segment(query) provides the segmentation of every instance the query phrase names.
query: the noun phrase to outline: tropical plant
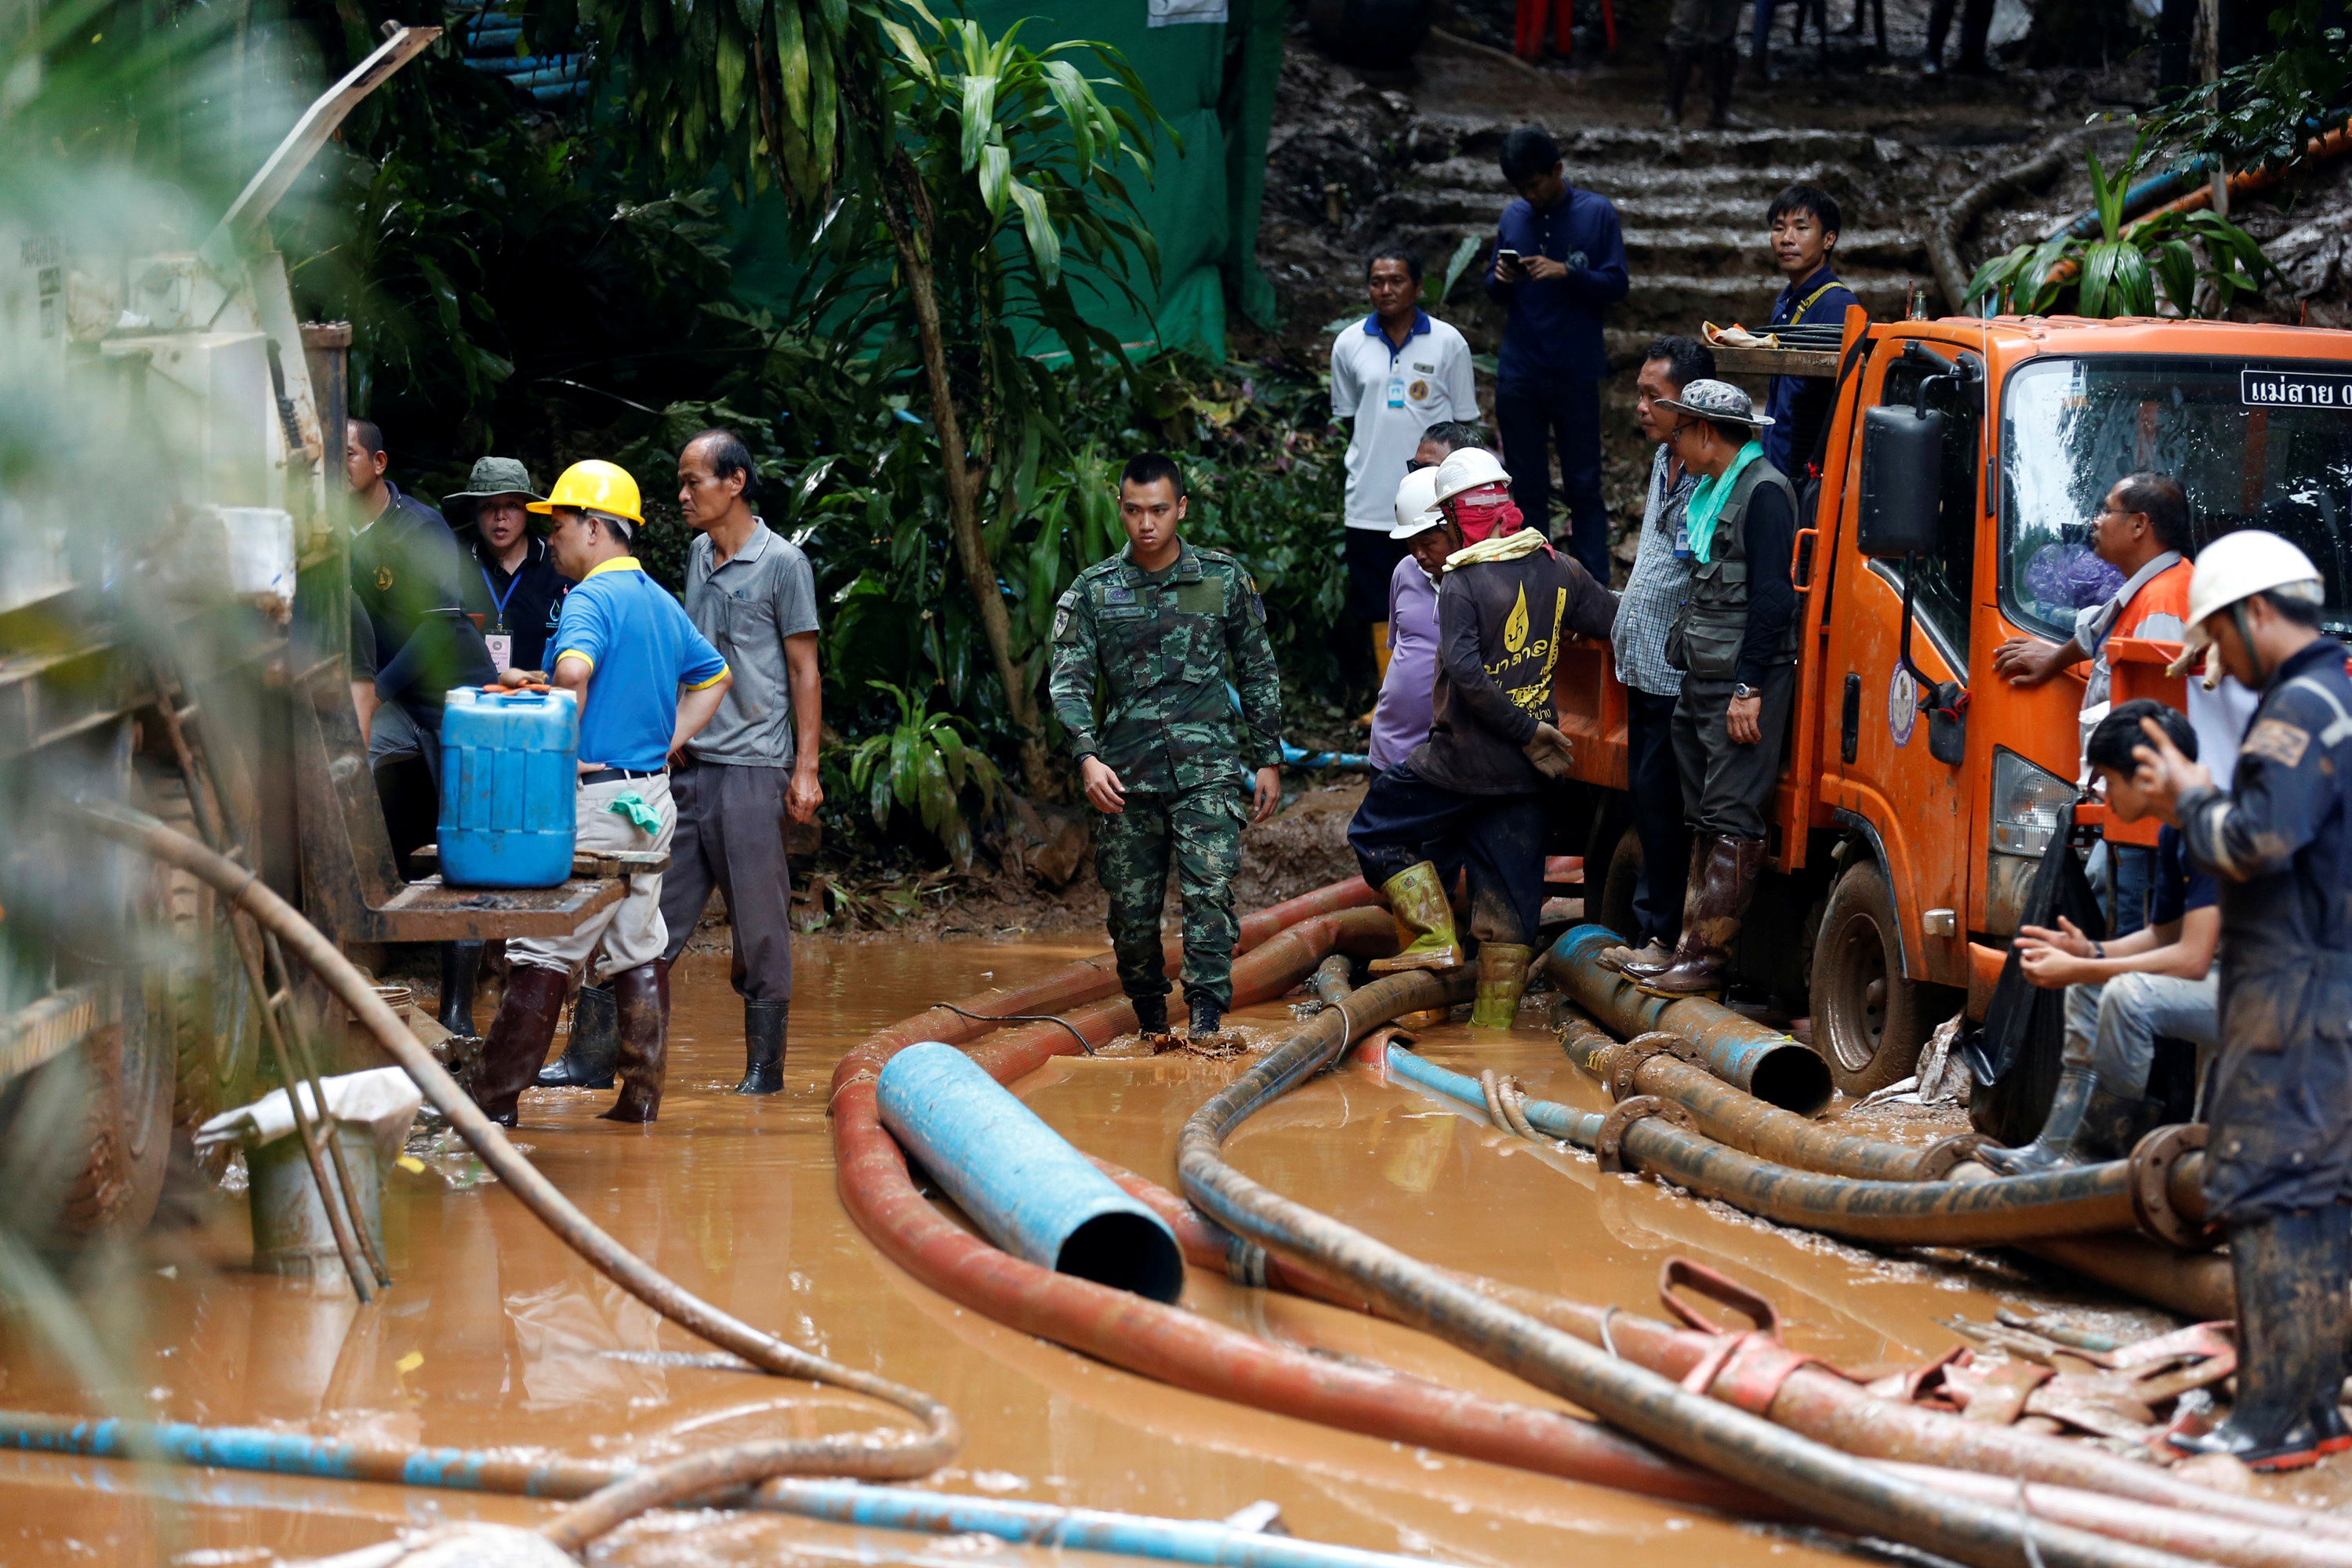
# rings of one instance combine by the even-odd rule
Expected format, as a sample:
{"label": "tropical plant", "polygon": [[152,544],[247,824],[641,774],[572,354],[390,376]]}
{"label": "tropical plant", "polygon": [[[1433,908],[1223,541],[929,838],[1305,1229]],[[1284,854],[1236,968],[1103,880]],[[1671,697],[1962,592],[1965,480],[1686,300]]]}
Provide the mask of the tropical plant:
{"label": "tropical plant", "polygon": [[[545,0],[540,15],[559,32],[577,24],[594,33],[602,68],[627,84],[631,118],[647,132],[664,168],[691,179],[719,163],[747,190],[771,184],[783,193],[814,265],[844,281],[828,331],[918,368],[940,472],[950,542],[1034,788],[1049,773],[1034,668],[1019,659],[990,536],[1026,508],[1041,449],[1055,438],[1046,373],[1024,353],[1048,334],[1086,367],[1097,353],[1118,356],[1118,342],[1087,318],[1066,252],[1087,262],[1086,287],[1126,290],[1126,257],[1139,256],[1157,283],[1157,250],[1121,184],[1122,163],[1149,176],[1159,119],[1142,81],[1114,48],[1074,40],[1034,51],[1019,43],[1019,24],[994,39],[971,20],[941,21],[919,0],[751,0],[698,7],[689,0]],[[895,258],[895,276],[872,265],[877,249]]]}
{"label": "tropical plant", "polygon": [[2174,311],[2183,316],[2221,315],[2241,297],[2258,294],[2269,268],[2257,239],[2210,211],[2165,212],[2126,224],[2123,216],[2124,200],[2135,172],[2143,166],[2147,139],[2145,133],[2131,155],[2111,178],[2094,150],[2086,154],[2100,235],[2087,241],[2065,231],[2038,244],[2022,245],[1981,265],[1968,288],[1969,302],[1990,299],[2003,313],[2049,314],[2072,292],[2064,312],[2095,318],[2155,315],[2158,285]]}
{"label": "tropical plant", "polygon": [[928,697],[918,699],[902,689],[879,681],[870,683],[894,699],[899,713],[896,725],[860,742],[850,754],[848,772],[853,792],[865,794],[877,828],[887,830],[895,808],[916,812],[924,828],[939,838],[957,867],[969,865],[972,852],[971,834],[961,804],[967,786],[977,791],[983,809],[992,805],[1003,780],[996,767],[968,736],[966,721],[929,710]]}
{"label": "tropical plant", "polygon": [[2183,157],[2208,157],[2232,170],[2267,165],[2290,166],[2305,161],[2316,132],[2341,128],[2352,105],[2352,48],[2340,0],[2283,0],[2267,13],[2273,45],[2206,82],[2185,89],[2147,118],[2158,145]]}

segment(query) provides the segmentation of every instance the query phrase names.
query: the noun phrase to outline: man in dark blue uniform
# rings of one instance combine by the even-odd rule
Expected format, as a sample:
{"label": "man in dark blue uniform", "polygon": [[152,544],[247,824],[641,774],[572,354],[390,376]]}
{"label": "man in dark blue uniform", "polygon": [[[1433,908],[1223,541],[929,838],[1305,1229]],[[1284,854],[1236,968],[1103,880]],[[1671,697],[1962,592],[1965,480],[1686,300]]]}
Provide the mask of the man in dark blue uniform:
{"label": "man in dark blue uniform", "polygon": [[2325,585],[2303,552],[2275,534],[2248,529],[2222,536],[2198,557],[2191,586],[2184,665],[2209,646],[2223,668],[2262,696],[2226,792],[2150,724],[2139,754],[2138,786],[2178,821],[2191,859],[2220,879],[2221,1054],[2208,1089],[2204,1187],[2210,1215],[2227,1226],[2237,1303],[2240,1354],[2236,1396],[2229,1418],[2209,1435],[2168,1436],[2184,1453],[2226,1453],[2260,1470],[2295,1468],[2352,1446],[2338,1404],[2352,1321],[2346,1279],[2352,1268],[2352,689],[2344,646],[2318,630]]}
{"label": "man in dark blue uniform", "polygon": [[[1846,310],[1859,302],[1851,289],[1837,279],[1832,268],[1832,254],[1840,235],[1841,213],[1835,199],[1818,188],[1800,184],[1788,187],[1772,203],[1767,214],[1774,261],[1788,282],[1776,299],[1770,326],[1842,324]],[[1795,485],[1803,485],[1821,434],[1827,422],[1836,384],[1832,378],[1776,375],[1769,380],[1766,412],[1771,418],[1761,437],[1765,458]]]}

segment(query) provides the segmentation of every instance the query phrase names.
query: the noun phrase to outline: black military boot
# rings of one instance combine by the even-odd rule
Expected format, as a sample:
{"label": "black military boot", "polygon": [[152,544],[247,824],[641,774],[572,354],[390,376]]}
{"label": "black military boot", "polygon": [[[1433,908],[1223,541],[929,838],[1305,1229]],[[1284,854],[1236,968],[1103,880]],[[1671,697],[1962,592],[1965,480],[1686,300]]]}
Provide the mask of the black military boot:
{"label": "black military boot", "polygon": [[2096,1074],[2090,1067],[2063,1066],[2052,1105],[2041,1131],[2032,1142],[2016,1148],[1982,1148],[1973,1157],[1997,1173],[2007,1175],[2028,1174],[2082,1163],[2074,1148],[2097,1083]]}
{"label": "black military boot", "polygon": [[1223,1009],[1215,1001],[1202,997],[1195,997],[1189,1000],[1190,1013],[1190,1036],[1194,1038],[1203,1038],[1220,1033]]}
{"label": "black military boot", "polygon": [[613,991],[607,987],[583,984],[577,994],[565,1049],[558,1060],[540,1068],[535,1080],[540,1088],[612,1089],[618,1049],[616,1005]]}
{"label": "black military boot", "polygon": [[473,1006],[485,943],[479,940],[442,942],[440,948],[441,995],[438,1023],[453,1036],[467,1038],[476,1037]]}
{"label": "black military boot", "polygon": [[769,1095],[779,1091],[782,1086],[782,1066],[786,1049],[789,1002],[745,1000],[744,1005],[747,1061],[745,1075],[733,1092],[743,1095]]}
{"label": "black military boot", "polygon": [[2229,1226],[2229,1241],[2237,1302],[2239,1354],[2235,1396],[2227,1420],[2205,1436],[2167,1435],[2165,1442],[2185,1455],[2228,1454],[2258,1471],[2300,1468],[2352,1446],[2338,1406],[2347,1318],[2347,1270],[2352,1268],[2352,1211],[2333,1204],[2324,1208],[2272,1215]]}
{"label": "black military boot", "polygon": [[1167,996],[1163,993],[1148,996],[1131,996],[1129,1000],[1136,1016],[1139,1033],[1144,1036],[1163,1035],[1169,1032],[1169,1018]]}

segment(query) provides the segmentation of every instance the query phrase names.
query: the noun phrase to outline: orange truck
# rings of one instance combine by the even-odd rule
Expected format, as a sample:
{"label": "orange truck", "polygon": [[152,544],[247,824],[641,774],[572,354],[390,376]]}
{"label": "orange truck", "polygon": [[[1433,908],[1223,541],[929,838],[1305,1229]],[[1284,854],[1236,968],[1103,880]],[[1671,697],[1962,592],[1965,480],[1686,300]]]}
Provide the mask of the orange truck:
{"label": "orange truck", "polygon": [[[1793,570],[1804,614],[1795,700],[1771,821],[1770,858],[1735,953],[1740,981],[1812,1017],[1813,1039],[1841,1089],[1856,1095],[1908,1075],[1929,1032],[1962,1007],[1980,1017],[2060,808],[2076,800],[2084,666],[2035,689],[2019,689],[1990,673],[1994,650],[2019,634],[2064,642],[2080,610],[2113,591],[2087,547],[2088,521],[2115,479],[2141,469],[2172,472],[2190,497],[2198,544],[2238,527],[2263,526],[2295,541],[2328,576],[2327,625],[2343,631],[2352,614],[2352,332],[2222,322],[2063,318],[1942,319],[1873,323],[1853,309],[1838,353],[1719,352],[1723,370],[1832,375],[1838,384],[1817,501],[1796,540]],[[1624,700],[1606,642],[1566,641],[1555,686],[1561,726],[1576,745],[1575,836],[1585,847],[1589,915],[1625,931],[1642,851],[1629,823]],[[2110,649],[2114,700],[2149,694],[2180,704],[2182,683],[2161,673],[2174,646],[2116,641]],[[2116,837],[2153,843],[2152,827],[2116,827]]]}

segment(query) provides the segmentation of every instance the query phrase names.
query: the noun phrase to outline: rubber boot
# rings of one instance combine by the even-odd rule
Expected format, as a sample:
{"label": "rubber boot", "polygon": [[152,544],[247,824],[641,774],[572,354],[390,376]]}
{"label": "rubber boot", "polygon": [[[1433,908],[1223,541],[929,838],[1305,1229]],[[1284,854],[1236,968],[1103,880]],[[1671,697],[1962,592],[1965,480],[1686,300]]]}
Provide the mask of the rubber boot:
{"label": "rubber boot", "polygon": [[1219,1033],[1222,1027],[1223,1009],[1215,1001],[1203,997],[1193,997],[1189,1000],[1189,1037],[1195,1040],[1207,1038]]}
{"label": "rubber boot", "polygon": [[600,1089],[613,1088],[614,1064],[617,1053],[617,1022],[614,994],[608,987],[582,985],[573,1005],[572,1026],[564,1052],[558,1061],[539,1069],[536,1081],[541,1088],[576,1088]]}
{"label": "rubber boot", "polygon": [[1506,1029],[1512,1028],[1526,985],[1528,967],[1533,959],[1533,948],[1523,944],[1484,942],[1478,953],[1478,973],[1470,1025],[1475,1028]]}
{"label": "rubber boot", "polygon": [[2161,1121],[2164,1109],[2160,1101],[2112,1095],[2103,1089],[2094,1089],[2072,1146],[2073,1163],[2094,1163],[2127,1157],[2143,1136]]}
{"label": "rubber boot", "polygon": [[1723,991],[1729,974],[1730,952],[1764,858],[1765,841],[1710,835],[1702,877],[1685,907],[1685,921],[1673,967],[1639,982],[1642,991],[1656,994],[1685,995]]}
{"label": "rubber boot", "polygon": [[1662,972],[1672,963],[1673,951],[1662,939],[1653,937],[1639,950],[1622,944],[1606,948],[1595,957],[1595,963],[1604,969],[1620,973],[1629,973],[1629,965],[1652,973]]}
{"label": "rubber boot", "polygon": [[1400,950],[1395,956],[1373,960],[1369,967],[1375,975],[1416,970],[1452,971],[1464,965],[1463,947],[1455,932],[1454,912],[1433,863],[1425,859],[1408,868],[1381,885],[1396,923]]}
{"label": "rubber boot", "polygon": [[[786,1052],[789,1002],[745,1000],[744,1006],[747,1060],[745,1075],[733,1091],[740,1095],[767,1095],[778,1092],[782,1087],[782,1065]],[[664,1017],[666,1037],[667,1013]]]}
{"label": "rubber boot", "polygon": [[475,1038],[474,999],[486,942],[478,940],[443,942],[440,946],[441,995],[438,1021],[451,1035],[464,1038]]}
{"label": "rubber boot", "polygon": [[1144,1036],[1163,1035],[1169,1033],[1169,1016],[1167,996],[1165,992],[1147,996],[1130,996],[1129,1001],[1137,1018],[1139,1033]]}
{"label": "rubber boot", "polygon": [[602,1115],[605,1119],[637,1124],[656,1121],[662,1095],[666,1063],[666,1030],[660,994],[662,987],[656,961],[612,976],[618,1024],[617,1076],[621,1089],[614,1106]]}
{"label": "rubber boot", "polygon": [[2063,1067],[2052,1105],[2039,1133],[2030,1143],[2013,1148],[1982,1148],[1973,1157],[1998,1173],[2011,1175],[2031,1173],[2083,1163],[2074,1149],[2097,1084],[2097,1075],[2092,1068],[2069,1064]]}
{"label": "rubber boot", "polygon": [[1695,51],[1685,47],[1668,47],[1665,58],[1664,117],[1669,123],[1678,126],[1684,121],[1688,82],[1695,64]]}
{"label": "rubber boot", "polygon": [[[1705,868],[1711,842],[1711,836],[1693,831],[1685,876],[1685,897],[1682,930],[1688,930],[1692,900],[1704,889]],[[1675,952],[1662,942],[1654,945],[1665,950],[1655,961],[1643,954],[1622,962],[1617,966],[1618,972],[1641,984],[1673,967]]]}
{"label": "rubber boot", "polygon": [[517,1125],[519,1093],[530,1083],[551,1046],[570,984],[567,972],[523,964],[510,970],[503,1000],[485,1044],[481,1068],[472,1092],[477,1104],[488,1118],[509,1129]]}
{"label": "rubber boot", "polygon": [[2346,1276],[2352,1264],[2352,1211],[2331,1205],[2231,1225],[2228,1235],[2238,1309],[2239,1361],[2235,1396],[2227,1420],[2203,1436],[2167,1434],[2167,1445],[2186,1455],[2227,1454],[2258,1471],[2300,1468],[2352,1445],[2338,1406],[2347,1316]]}
{"label": "rubber boot", "polygon": [[1708,63],[1711,100],[1708,127],[1714,130],[1744,128],[1748,122],[1732,112],[1731,105],[1738,57],[1737,45],[1724,45],[1715,49]]}

